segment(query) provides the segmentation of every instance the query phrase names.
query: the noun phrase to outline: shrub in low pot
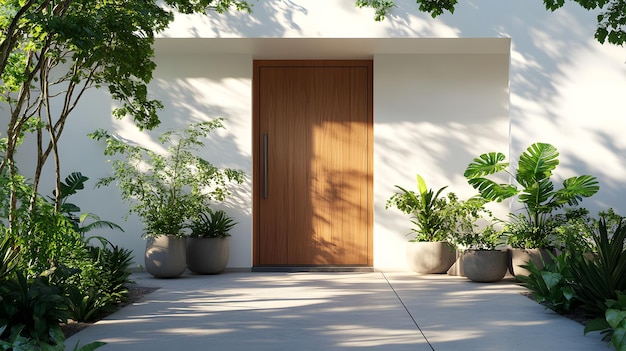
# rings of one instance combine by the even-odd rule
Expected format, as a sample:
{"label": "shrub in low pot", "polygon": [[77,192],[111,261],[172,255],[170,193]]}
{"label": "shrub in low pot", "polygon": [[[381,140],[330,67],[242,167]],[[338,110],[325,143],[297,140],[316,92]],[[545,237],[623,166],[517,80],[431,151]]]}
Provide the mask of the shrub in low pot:
{"label": "shrub in low pot", "polygon": [[223,210],[209,211],[200,214],[190,225],[191,232],[187,242],[187,268],[192,272],[198,274],[217,274],[223,272],[227,265],[229,257],[229,237],[232,235],[228,232],[237,224]]}
{"label": "shrub in low pot", "polygon": [[497,249],[502,246],[504,242],[501,231],[496,231],[492,213],[484,208],[485,201],[477,196],[465,202],[456,202],[453,207],[457,218],[457,224],[456,229],[453,233],[453,239],[456,245],[463,250],[459,259],[460,273],[472,281],[481,282],[494,282],[502,280],[507,270],[507,251]]}
{"label": "shrub in low pot", "polygon": [[395,186],[401,191],[392,196],[387,202],[386,208],[395,207],[404,213],[411,215],[411,222],[414,226],[409,234],[414,237],[407,243],[407,261],[410,269],[417,273],[425,274],[438,273],[445,273],[456,260],[456,249],[450,241],[450,230],[451,224],[450,215],[447,211],[450,199],[456,199],[453,193],[447,198],[440,195],[446,187],[443,187],[436,191],[427,188],[425,181],[421,176],[417,174],[417,193],[399,186]]}
{"label": "shrub in low pot", "polygon": [[114,174],[99,180],[98,187],[114,183],[119,187],[123,199],[131,204],[129,213],[137,214],[144,225],[144,236],[147,240],[145,260],[146,269],[156,277],[165,278],[175,277],[183,273],[186,268],[186,248],[185,241],[189,223],[208,206],[210,201],[222,201],[230,193],[227,187],[230,182],[243,183],[244,171],[227,168],[220,169],[208,161],[196,155],[204,145],[202,138],[208,137],[209,133],[218,128],[223,128],[222,119],[215,119],[210,121],[194,123],[182,129],[168,131],[160,135],[158,141],[166,147],[166,152],[161,154],[149,149],[123,140],[103,130],[99,130],[89,135],[95,140],[106,140],[105,155],[116,157],[111,160]]}
{"label": "shrub in low pot", "polygon": [[463,251],[461,262],[462,272],[469,279],[476,282],[496,282],[502,280],[506,274],[508,267],[508,254],[506,250],[497,249],[502,244],[503,240],[500,232],[496,231],[491,225],[482,229],[471,237],[467,237],[464,243],[467,247]]}

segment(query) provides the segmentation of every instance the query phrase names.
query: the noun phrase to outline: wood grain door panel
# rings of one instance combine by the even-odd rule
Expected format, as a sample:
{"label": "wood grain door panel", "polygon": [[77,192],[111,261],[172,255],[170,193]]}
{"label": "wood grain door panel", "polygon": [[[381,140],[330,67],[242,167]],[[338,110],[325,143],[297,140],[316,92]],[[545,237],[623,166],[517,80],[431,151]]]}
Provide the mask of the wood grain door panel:
{"label": "wood grain door panel", "polygon": [[371,61],[327,61],[321,62],[283,61],[255,61],[255,138],[257,146],[255,169],[255,265],[371,265],[372,217],[371,190],[371,133],[372,129],[371,102],[372,70]]}

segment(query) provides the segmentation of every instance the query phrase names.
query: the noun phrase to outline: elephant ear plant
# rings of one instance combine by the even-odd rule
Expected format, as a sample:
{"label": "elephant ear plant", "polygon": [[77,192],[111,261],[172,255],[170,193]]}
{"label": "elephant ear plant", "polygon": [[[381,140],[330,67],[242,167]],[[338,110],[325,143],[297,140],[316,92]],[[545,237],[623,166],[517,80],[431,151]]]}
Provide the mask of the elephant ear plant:
{"label": "elephant ear plant", "polygon": [[[555,147],[546,143],[534,143],[525,150],[520,156],[517,169],[512,172],[508,170],[509,165],[504,154],[499,152],[492,152],[483,154],[473,160],[468,166],[464,174],[470,185],[479,191],[479,195],[487,201],[502,201],[517,195],[519,201],[523,206],[525,212],[518,214],[511,214],[511,220],[505,229],[505,234],[509,234],[508,241],[513,247],[526,248],[550,248],[549,237],[555,227],[561,224],[554,221],[553,215],[555,211],[567,205],[571,206],[578,205],[583,198],[593,196],[599,189],[598,181],[595,177],[588,175],[575,176],[564,180],[561,189],[555,189],[555,185],[552,179],[553,172],[559,164],[559,153]],[[486,177],[500,172],[505,172],[513,178],[516,184],[502,184]]]}
{"label": "elephant ear plant", "polygon": [[94,140],[106,140],[105,156],[121,156],[121,159],[111,159],[114,174],[99,180],[98,186],[116,183],[120,189],[124,200],[130,203],[130,212],[138,215],[144,224],[145,235],[150,236],[165,234],[184,236],[187,225],[213,201],[223,201],[230,193],[226,185],[231,182],[241,184],[244,179],[244,171],[228,168],[221,169],[195,154],[205,145],[201,139],[207,137],[211,131],[224,127],[220,118],[209,121],[194,123],[184,128],[165,132],[158,139],[160,143],[167,147],[165,154],[160,154],[141,146],[133,145],[118,138],[103,130],[98,130],[90,135]]}

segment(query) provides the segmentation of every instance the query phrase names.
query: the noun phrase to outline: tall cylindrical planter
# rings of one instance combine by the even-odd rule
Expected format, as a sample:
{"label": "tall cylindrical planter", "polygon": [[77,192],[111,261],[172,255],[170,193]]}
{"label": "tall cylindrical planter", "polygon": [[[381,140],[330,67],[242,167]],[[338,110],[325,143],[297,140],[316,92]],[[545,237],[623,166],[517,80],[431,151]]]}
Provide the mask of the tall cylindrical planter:
{"label": "tall cylindrical planter", "polygon": [[161,235],[156,237],[152,236],[147,238],[145,256],[145,266],[147,271],[156,278],[174,278],[183,274],[186,268],[186,239],[171,235]]}
{"label": "tall cylindrical planter", "polygon": [[514,248],[509,250],[509,271],[513,276],[522,275],[528,276],[530,272],[524,268],[520,267],[520,265],[525,265],[531,260],[539,269],[543,268],[545,262],[550,262],[552,259],[548,249],[526,249]]}
{"label": "tall cylindrical planter", "polygon": [[476,282],[496,282],[503,279],[507,271],[508,266],[507,253],[506,251],[494,250],[466,250],[461,261],[463,273],[469,279]]}
{"label": "tall cylindrical planter", "polygon": [[229,257],[229,237],[203,238],[199,238],[191,237],[187,239],[187,268],[192,272],[198,274],[218,274],[224,271],[227,265]]}
{"label": "tall cylindrical planter", "polygon": [[447,242],[407,242],[407,261],[410,269],[416,273],[425,274],[435,274],[446,273],[456,260],[456,251],[454,246]]}

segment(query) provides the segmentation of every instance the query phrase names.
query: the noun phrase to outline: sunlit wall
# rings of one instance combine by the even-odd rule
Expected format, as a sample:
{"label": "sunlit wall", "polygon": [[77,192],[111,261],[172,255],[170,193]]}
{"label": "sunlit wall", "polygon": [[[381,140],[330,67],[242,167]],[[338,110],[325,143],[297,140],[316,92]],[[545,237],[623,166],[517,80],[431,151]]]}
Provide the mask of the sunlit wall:
{"label": "sunlit wall", "polygon": [[[154,133],[139,133],[129,120],[115,121],[109,116],[114,104],[105,92],[90,91],[72,117],[61,145],[63,174],[80,170],[93,181],[111,171],[102,154],[102,146],[85,136],[96,128],[103,127],[156,150],[155,133],[190,122],[221,116],[226,118],[226,128],[209,141],[205,156],[219,165],[240,168],[247,172],[247,182],[234,190],[234,197],[224,205],[238,222],[231,244],[230,268],[250,268],[252,260],[251,197],[252,171],[251,74],[253,59],[320,58],[368,58],[374,60],[374,130],[375,266],[383,269],[404,269],[404,235],[408,230],[408,219],[396,211],[383,208],[395,185],[412,186],[415,173],[421,173],[433,188],[445,186],[465,197],[472,194],[461,174],[470,158],[486,151],[504,151],[516,156],[535,140],[553,143],[561,151],[561,167],[556,171],[559,178],[587,172],[600,177],[601,193],[583,203],[594,212],[611,207],[625,215],[626,141],[620,136],[626,128],[626,107],[620,99],[626,89],[626,50],[594,42],[595,14],[570,4],[554,13],[546,12],[541,1],[491,0],[462,1],[453,15],[447,14],[437,19],[418,13],[414,0],[395,0],[397,6],[384,22],[375,22],[372,9],[355,9],[354,1],[282,0],[253,1],[253,13],[200,16],[177,16],[174,24],[157,39],[156,60],[158,67],[149,92],[166,105],[160,116],[164,124]],[[127,233],[97,232],[135,251],[140,264],[143,247],[141,224],[133,217],[123,220],[128,206],[121,203],[116,189],[86,189],[74,201],[86,210],[123,225]],[[443,45],[414,41],[404,46],[375,41],[382,38],[499,38],[507,41],[507,52],[470,51],[469,41]],[[311,42],[307,38],[361,38],[352,44],[343,41]],[[177,38],[197,38],[181,47],[165,41]],[[19,157],[26,172],[31,156],[27,149]],[[282,44],[269,44],[263,38],[290,38]],[[42,193],[50,193],[50,181],[42,186]]]}

